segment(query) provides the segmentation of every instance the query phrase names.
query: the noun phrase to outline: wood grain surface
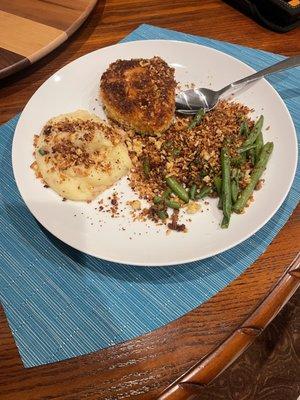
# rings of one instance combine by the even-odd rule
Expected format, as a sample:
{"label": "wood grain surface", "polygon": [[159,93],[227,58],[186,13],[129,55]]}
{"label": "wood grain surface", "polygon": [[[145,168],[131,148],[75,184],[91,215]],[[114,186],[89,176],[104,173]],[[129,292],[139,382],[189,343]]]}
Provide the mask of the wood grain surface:
{"label": "wood grain surface", "polygon": [[230,400],[245,400],[249,399],[262,400],[297,399],[300,393],[300,291],[298,291],[287,305],[276,318],[261,335],[255,341],[251,347],[229,368],[210,384],[205,387],[196,387],[194,398],[202,400],[219,400],[223,399]]}
{"label": "wood grain surface", "polygon": [[[157,399],[170,384],[203,358],[216,350],[251,316],[267,295],[275,289],[299,251],[300,237],[300,207],[298,207],[288,222],[259,260],[231,284],[207,302],[178,320],[142,337],[86,356],[36,368],[24,369],[3,312],[0,319],[0,400],[83,399]],[[250,46],[287,55],[300,54],[300,31],[296,30],[283,34],[274,33],[263,28],[222,1],[176,0],[109,0],[105,3],[100,1],[82,28],[61,46],[28,68],[2,80],[0,92],[0,122],[4,122],[20,111],[34,92],[53,72],[77,57],[104,46],[115,43],[135,28],[141,23],[148,23],[181,31]],[[283,310],[278,321],[271,325],[265,336],[259,337],[243,357],[207,387],[202,388],[196,385],[191,389],[183,388],[184,398],[207,399],[262,400],[275,399],[294,400],[299,386],[298,378],[300,374],[299,349],[299,313],[293,312],[300,300],[293,300]],[[286,286],[286,299],[292,293],[297,284],[291,290]],[[293,282],[299,280],[296,273]]]}
{"label": "wood grain surface", "polygon": [[0,79],[13,73],[23,68],[39,59],[50,52],[66,40],[84,21],[95,5],[97,0],[58,0],[54,1],[42,0],[0,0],[0,55],[1,59],[0,68]]}

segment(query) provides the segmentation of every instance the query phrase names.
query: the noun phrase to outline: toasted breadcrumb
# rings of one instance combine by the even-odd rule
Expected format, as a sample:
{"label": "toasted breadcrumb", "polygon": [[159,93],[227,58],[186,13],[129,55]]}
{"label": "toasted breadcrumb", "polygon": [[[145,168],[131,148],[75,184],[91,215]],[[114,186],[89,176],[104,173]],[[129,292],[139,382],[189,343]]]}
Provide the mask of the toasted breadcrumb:
{"label": "toasted breadcrumb", "polygon": [[[247,116],[250,110],[245,106],[238,103],[221,101],[215,109],[205,115],[201,123],[193,129],[187,130],[192,117],[177,116],[174,123],[164,134],[158,137],[141,136],[131,131],[128,135],[126,142],[133,165],[130,175],[130,186],[140,197],[151,201],[155,195],[160,195],[166,188],[165,177],[173,176],[182,184],[188,188],[194,182],[200,187],[204,185],[213,187],[213,178],[221,172],[220,157],[220,150],[225,144],[228,148],[230,155],[234,158],[238,158],[237,150],[246,139],[240,135],[240,126],[243,119],[247,121],[251,130],[254,124]],[[248,162],[243,166],[244,174],[240,181],[242,187],[247,184],[253,166]],[[150,167],[149,175],[143,172],[143,163],[146,159]]]}
{"label": "toasted breadcrumb", "polygon": [[189,203],[186,208],[187,213],[190,214],[194,214],[200,211],[201,211],[201,205],[199,203],[195,202],[189,202]]}
{"label": "toasted breadcrumb", "polygon": [[172,122],[175,109],[175,91],[176,83],[174,79],[174,69],[169,66],[166,62],[159,57],[155,57],[148,59],[118,60],[110,65],[108,69],[102,74],[100,85],[100,93],[107,115],[121,125],[133,129],[138,132],[155,134],[166,130]]}

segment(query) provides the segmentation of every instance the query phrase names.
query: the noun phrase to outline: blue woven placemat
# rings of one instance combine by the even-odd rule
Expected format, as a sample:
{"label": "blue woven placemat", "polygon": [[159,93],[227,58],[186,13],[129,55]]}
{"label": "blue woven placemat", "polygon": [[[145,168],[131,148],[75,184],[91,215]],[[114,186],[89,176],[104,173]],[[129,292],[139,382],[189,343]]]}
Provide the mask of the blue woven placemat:
{"label": "blue woven placemat", "polygon": [[[300,178],[299,167],[292,189],[279,211],[259,232],[240,245],[218,256],[202,261],[176,267],[158,268],[144,268],[119,265],[96,259],[81,253],[62,243],[42,228],[29,212],[19,194],[13,178],[11,162],[11,143],[18,116],[0,127],[0,162],[1,166],[0,181],[0,277],[1,299],[24,365],[30,367],[60,360],[94,351],[136,337],[168,323],[207,300],[239,275],[260,256],[287,220],[300,199]],[[204,38],[192,36],[143,24],[123,41],[146,39],[174,39],[207,45],[237,57],[256,69],[260,69],[282,58],[282,56]],[[292,116],[299,136],[300,132],[300,68],[282,73],[283,79],[273,78],[269,79],[285,100]]]}

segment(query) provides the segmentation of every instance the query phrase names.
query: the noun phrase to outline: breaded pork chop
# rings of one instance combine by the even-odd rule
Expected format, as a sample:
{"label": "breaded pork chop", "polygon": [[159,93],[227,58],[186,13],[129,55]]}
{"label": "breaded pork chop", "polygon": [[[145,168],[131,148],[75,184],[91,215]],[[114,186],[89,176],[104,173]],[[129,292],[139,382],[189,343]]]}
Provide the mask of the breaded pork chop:
{"label": "breaded pork chop", "polygon": [[100,89],[100,93],[107,115],[124,127],[130,128],[140,132],[152,134],[163,132],[169,127],[174,117],[175,105],[175,91],[176,83],[174,79],[174,69],[168,66],[166,62],[159,57],[155,57],[148,59],[118,60],[110,65],[108,69],[104,72],[101,78]]}

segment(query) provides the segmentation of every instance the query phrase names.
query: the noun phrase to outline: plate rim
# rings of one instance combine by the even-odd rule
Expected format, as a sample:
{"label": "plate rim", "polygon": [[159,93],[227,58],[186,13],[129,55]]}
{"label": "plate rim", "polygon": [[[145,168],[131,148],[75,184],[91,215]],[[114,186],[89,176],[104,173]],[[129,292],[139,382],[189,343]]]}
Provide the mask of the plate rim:
{"label": "plate rim", "polygon": [[64,238],[60,234],[49,228],[36,216],[36,214],[24,198],[22,187],[19,183],[16,173],[15,157],[16,139],[17,133],[22,123],[22,118],[25,114],[33,97],[57,74],[68,68],[75,63],[103,50],[108,49],[131,46],[137,43],[145,44],[158,43],[172,43],[199,48],[200,47],[213,51],[229,58],[255,72],[256,70],[244,62],[233,56],[215,48],[193,42],[176,40],[162,39],[147,39],[145,40],[136,40],[118,43],[100,48],[79,57],[73,60],[54,72],[40,85],[27,102],[20,115],[14,132],[12,144],[11,157],[14,179],[20,194],[26,206],[35,219],[49,232],[58,239],[73,248],[83,253],[94,257],[98,259],[119,264],[146,267],[157,267],[178,266],[210,258],[218,255],[237,246],[251,237],[266,225],[275,214],[284,202],[287,196],[290,191],[296,175],[298,159],[298,141],[296,129],[293,120],[285,102],[275,88],[264,78],[262,79],[270,88],[275,96],[277,96],[286,112],[287,116],[290,120],[293,131],[293,137],[296,145],[294,151],[295,161],[290,181],[284,194],[281,201],[268,216],[249,233],[243,236],[242,239],[236,241],[232,244],[224,247],[220,250],[212,251],[204,256],[196,257],[192,257],[183,261],[153,262],[134,262],[129,260],[119,259],[116,257],[112,258],[100,256],[91,251],[83,250]]}

